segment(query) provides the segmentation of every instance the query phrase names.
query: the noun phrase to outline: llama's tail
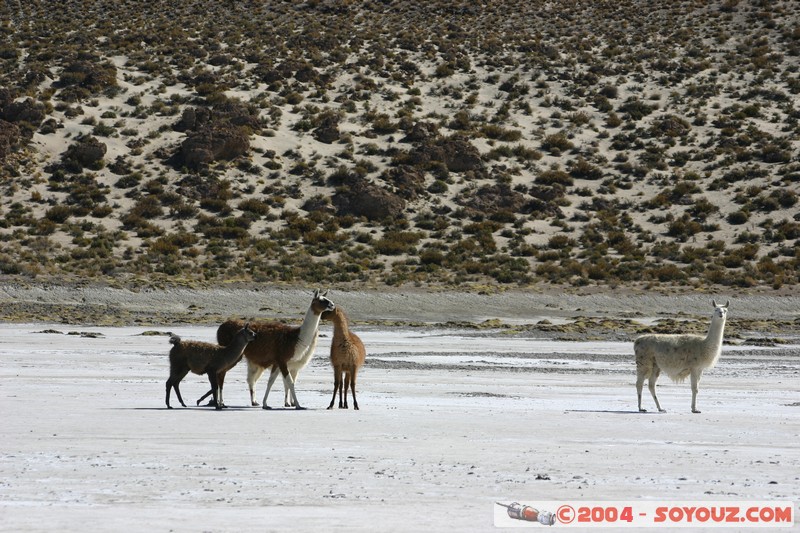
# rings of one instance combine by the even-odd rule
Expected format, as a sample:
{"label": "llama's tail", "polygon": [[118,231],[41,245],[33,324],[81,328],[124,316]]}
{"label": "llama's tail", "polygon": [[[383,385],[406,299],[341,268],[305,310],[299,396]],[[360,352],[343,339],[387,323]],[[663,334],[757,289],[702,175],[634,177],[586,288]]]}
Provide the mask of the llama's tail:
{"label": "llama's tail", "polygon": [[174,334],[170,336],[169,341],[171,344],[176,345],[180,343],[181,342],[181,338],[177,335]]}

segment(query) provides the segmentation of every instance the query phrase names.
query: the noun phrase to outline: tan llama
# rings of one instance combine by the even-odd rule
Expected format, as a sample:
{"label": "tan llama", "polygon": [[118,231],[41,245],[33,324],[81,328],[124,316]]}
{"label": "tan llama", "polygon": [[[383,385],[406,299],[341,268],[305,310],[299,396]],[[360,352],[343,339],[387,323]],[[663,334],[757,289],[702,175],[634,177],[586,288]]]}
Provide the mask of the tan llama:
{"label": "tan llama", "polygon": [[348,319],[342,307],[337,307],[332,311],[323,312],[322,318],[333,322],[334,328],[330,354],[330,359],[334,372],[334,389],[332,399],[327,409],[332,409],[336,400],[337,390],[339,394],[339,408],[348,409],[347,396],[348,387],[352,391],[354,411],[359,409],[356,397],[356,381],[358,371],[365,361],[366,353],[364,345],[358,336],[349,330]]}

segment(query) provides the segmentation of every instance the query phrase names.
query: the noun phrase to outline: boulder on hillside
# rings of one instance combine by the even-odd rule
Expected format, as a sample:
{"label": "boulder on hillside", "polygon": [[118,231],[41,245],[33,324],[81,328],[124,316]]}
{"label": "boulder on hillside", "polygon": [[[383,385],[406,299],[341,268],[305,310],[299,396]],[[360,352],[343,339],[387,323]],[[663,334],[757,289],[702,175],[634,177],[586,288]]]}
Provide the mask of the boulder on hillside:
{"label": "boulder on hillside", "polygon": [[469,214],[481,214],[485,216],[490,216],[501,211],[505,211],[516,213],[521,210],[526,200],[523,194],[510,188],[507,184],[497,184],[481,187],[475,194],[468,197],[461,197],[457,202],[464,206]]}
{"label": "boulder on hillside", "polygon": [[79,139],[66,150],[63,155],[63,160],[68,167],[75,171],[79,171],[83,168],[99,169],[102,165],[102,161],[107,151],[107,146],[91,135]]}
{"label": "boulder on hillside", "polygon": [[399,165],[401,166],[391,168],[382,174],[381,178],[395,187],[398,195],[407,200],[414,201],[420,196],[426,195],[425,180],[425,176],[422,171],[414,167],[406,165]]}
{"label": "boulder on hillside", "polygon": [[405,201],[397,195],[383,188],[364,180],[353,180],[347,185],[339,189],[333,197],[332,201],[339,215],[363,216],[373,221],[396,217],[402,214],[405,208]]}
{"label": "boulder on hillside", "polygon": [[419,121],[413,124],[407,131],[406,136],[401,140],[402,142],[419,143],[428,143],[438,137],[439,132],[438,125],[429,122]]}
{"label": "boulder on hillside", "polygon": [[434,162],[443,162],[450,172],[463,172],[479,170],[483,169],[484,165],[478,149],[465,138],[457,136],[441,140],[433,144],[428,143],[420,146],[411,151],[409,155],[409,162],[415,166],[425,167]]}
{"label": "boulder on hillside", "polygon": [[327,144],[331,144],[339,140],[341,134],[338,126],[339,122],[338,116],[333,114],[329,114],[322,117],[318,126],[313,131],[314,138],[323,143]]}
{"label": "boulder on hillside", "polygon": [[478,149],[465,138],[461,137],[454,137],[446,140],[440,145],[444,152],[445,156],[444,161],[448,169],[452,172],[464,172],[468,171],[479,170],[483,168],[483,162]]}
{"label": "boulder on hillside", "polygon": [[183,142],[174,157],[175,166],[198,170],[215,161],[222,160],[232,160],[247,153],[250,147],[249,135],[243,128],[229,125],[221,125],[216,127],[210,126],[189,134]]}
{"label": "boulder on hillside", "polygon": [[180,119],[173,127],[174,130],[179,132],[196,131],[207,125],[211,119],[211,110],[207,108],[186,107],[183,112]]}
{"label": "boulder on hillside", "polygon": [[46,117],[45,108],[44,104],[37,102],[31,98],[24,99],[26,100],[16,102],[14,101],[8,102],[0,107],[0,119],[14,123],[19,123],[24,122],[30,124],[34,130],[39,127]]}

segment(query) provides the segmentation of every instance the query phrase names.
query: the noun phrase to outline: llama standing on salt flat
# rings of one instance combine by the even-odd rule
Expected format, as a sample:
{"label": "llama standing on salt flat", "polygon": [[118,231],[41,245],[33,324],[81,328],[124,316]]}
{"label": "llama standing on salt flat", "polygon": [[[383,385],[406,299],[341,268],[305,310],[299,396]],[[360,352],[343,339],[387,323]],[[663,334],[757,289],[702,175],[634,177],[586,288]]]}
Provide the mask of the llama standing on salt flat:
{"label": "llama standing on salt flat", "polygon": [[[266,369],[271,369],[269,380],[262,404],[263,409],[270,409],[267,403],[269,393],[279,372],[282,373],[285,391],[285,406],[293,406],[298,409],[303,409],[298,402],[295,390],[297,375],[310,361],[316,349],[321,314],[326,311],[333,311],[336,306],[332,301],[325,297],[327,293],[316,290],[311,303],[300,326],[292,326],[275,322],[255,322],[250,325],[257,335],[257,340],[248,345],[244,352],[248,367],[247,379],[252,405],[257,406],[255,395],[255,384]],[[229,341],[234,331],[242,325],[240,320],[228,320],[218,328],[217,337],[219,343],[224,344]]]}
{"label": "llama standing on salt flat", "polygon": [[323,313],[323,319],[333,320],[334,328],[330,354],[330,359],[334,373],[334,385],[333,396],[328,409],[333,409],[338,389],[339,395],[339,408],[348,409],[347,399],[348,387],[352,391],[354,411],[359,409],[356,397],[356,379],[358,371],[365,361],[366,353],[363,343],[360,338],[349,330],[348,319],[342,308],[338,306],[334,311]]}
{"label": "llama standing on salt flat", "polygon": [[648,378],[648,386],[659,412],[666,412],[661,407],[656,395],[655,385],[662,369],[673,381],[682,382],[687,376],[691,378],[692,399],[691,406],[692,413],[699,413],[696,407],[696,400],[699,382],[703,371],[714,367],[721,353],[721,348],[729,301],[723,306],[719,306],[712,300],[714,311],[707,336],[688,334],[650,334],[639,337],[634,342],[637,370],[637,380],[636,384],[639,412],[647,412],[642,407],[642,392],[644,380]]}
{"label": "llama standing on salt flat", "polygon": [[220,374],[224,377],[225,372],[231,368],[239,361],[246,346],[257,337],[250,328],[248,323],[238,328],[233,337],[227,345],[220,346],[205,342],[193,341],[183,341],[178,335],[172,335],[169,341],[173,346],[169,353],[170,369],[170,375],[166,383],[166,406],[171,409],[170,400],[170,394],[173,387],[182,406],[186,407],[179,389],[179,385],[183,378],[191,371],[199,375],[207,374],[214,399],[214,405],[218,410],[225,406],[222,400],[222,392]]}

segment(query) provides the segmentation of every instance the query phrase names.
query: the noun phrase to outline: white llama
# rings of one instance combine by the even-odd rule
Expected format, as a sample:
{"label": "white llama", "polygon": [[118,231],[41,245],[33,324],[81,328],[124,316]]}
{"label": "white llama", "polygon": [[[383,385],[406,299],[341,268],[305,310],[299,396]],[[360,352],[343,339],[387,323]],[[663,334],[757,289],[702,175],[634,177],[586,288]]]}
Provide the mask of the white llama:
{"label": "white llama", "polygon": [[637,338],[634,343],[637,371],[637,379],[636,383],[639,412],[647,412],[642,407],[642,392],[644,380],[648,377],[648,387],[659,412],[666,412],[661,407],[655,392],[656,382],[662,370],[675,382],[681,382],[690,376],[692,393],[691,411],[697,414],[696,401],[699,382],[703,371],[714,367],[721,353],[721,348],[729,301],[723,306],[719,306],[712,300],[714,311],[707,335],[681,334],[648,334]]}

